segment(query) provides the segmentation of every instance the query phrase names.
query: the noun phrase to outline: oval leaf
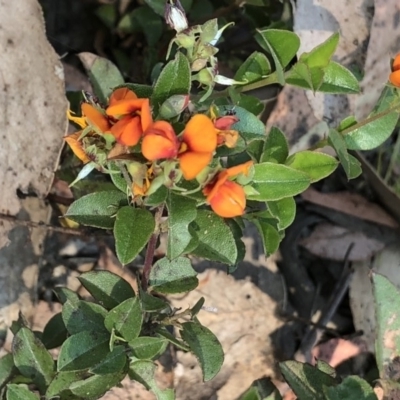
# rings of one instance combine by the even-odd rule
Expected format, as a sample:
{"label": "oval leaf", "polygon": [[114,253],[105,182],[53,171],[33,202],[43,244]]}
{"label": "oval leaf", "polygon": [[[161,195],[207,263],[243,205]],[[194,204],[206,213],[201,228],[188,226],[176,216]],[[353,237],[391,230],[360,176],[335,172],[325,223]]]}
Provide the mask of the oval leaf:
{"label": "oval leaf", "polygon": [[61,347],[59,355],[57,367],[58,371],[70,371],[83,370],[92,367],[106,357],[109,352],[109,342],[110,336],[106,334],[83,331],[69,337]]}
{"label": "oval leaf", "polygon": [[109,312],[103,323],[110,332],[114,329],[127,341],[131,341],[137,337],[141,331],[143,315],[139,299],[135,297],[126,300],[111,310]]}
{"label": "oval leaf", "polygon": [[259,194],[252,194],[248,196],[249,199],[259,201],[270,201],[279,200],[285,197],[292,197],[304,191],[309,186],[311,181],[308,175],[300,171],[288,167],[284,165],[267,162],[266,163],[256,164],[254,167],[254,173],[252,186]]}
{"label": "oval leaf", "polygon": [[279,364],[280,369],[284,377],[296,395],[301,399],[326,400],[323,391],[325,386],[335,386],[338,382],[333,377],[308,364],[295,361],[287,361]]}
{"label": "oval leaf", "polygon": [[333,157],[329,155],[319,152],[307,151],[303,151],[294,154],[288,158],[285,164],[289,166],[294,169],[304,172],[308,175],[312,183],[316,182],[328,176],[336,169],[338,165],[338,161]]}
{"label": "oval leaf", "polygon": [[72,335],[84,331],[100,332],[102,331],[107,332],[104,326],[104,320],[107,314],[107,310],[100,305],[84,301],[79,301],[75,303],[68,301],[63,305],[62,316],[65,326],[71,336]]}
{"label": "oval leaf", "polygon": [[266,76],[271,73],[271,67],[268,59],[265,54],[255,51],[249,56],[239,68],[235,75],[234,79],[237,81],[245,81],[248,83],[256,81]]}
{"label": "oval leaf", "polygon": [[168,210],[168,229],[167,257],[171,259],[179,257],[186,249],[192,238],[189,232],[189,224],[195,219],[197,214],[196,201],[183,196],[180,196],[172,192],[169,192],[166,205]]}
{"label": "oval leaf", "polygon": [[187,94],[190,92],[191,84],[191,75],[189,61],[182,53],[178,51],[174,60],[171,61],[164,67],[155,84],[151,100],[151,102],[156,112],[163,102],[173,95],[183,94]]}
{"label": "oval leaf", "polygon": [[143,384],[147,389],[152,391],[155,395],[158,400],[175,400],[175,395],[173,389],[169,389],[161,390],[158,386],[154,376],[157,366],[152,361],[146,360],[140,360],[138,361],[131,362],[129,370],[129,377],[133,380],[137,381]]}
{"label": "oval leaf", "polygon": [[61,313],[57,313],[49,320],[45,327],[43,331],[42,338],[41,338],[43,343],[47,349],[52,349],[61,346],[64,341],[66,340],[68,333],[63,320]]}
{"label": "oval leaf", "polygon": [[54,399],[60,398],[68,400],[70,399],[73,400],[74,397],[69,390],[70,385],[74,382],[83,379],[86,375],[88,371],[67,371],[65,372],[58,372],[55,377],[52,381],[47,389],[46,394],[46,399]]}
{"label": "oval leaf", "polygon": [[376,148],[384,142],[392,133],[397,123],[399,116],[397,110],[392,112],[387,112],[382,115],[376,115],[368,117],[367,119],[344,130],[341,133],[344,137],[348,149],[353,150],[368,150]]}
{"label": "oval leaf", "polygon": [[39,397],[37,396],[29,390],[26,386],[15,384],[10,384],[8,385],[7,386],[7,400],[39,400]]}
{"label": "oval leaf", "polygon": [[105,191],[92,193],[82,197],[74,202],[69,208],[65,216],[70,219],[81,224],[106,229],[112,229],[114,225],[114,216],[119,208],[127,201],[126,195],[120,191],[116,190],[114,191]]}
{"label": "oval leaf", "polygon": [[197,216],[195,220],[191,225],[196,233],[198,241],[197,247],[191,251],[191,254],[204,258],[225,263],[231,265],[235,265],[238,256],[235,238],[231,230],[224,220],[211,211],[202,210],[198,210]]}
{"label": "oval leaf", "polygon": [[257,42],[266,50],[271,53],[275,64],[275,67],[278,78],[278,82],[283,85],[285,82],[283,70],[295,56],[300,46],[300,39],[295,33],[285,30],[271,29],[266,30],[257,31],[256,38]]}
{"label": "oval leaf", "polygon": [[288,156],[289,152],[289,148],[287,140],[284,134],[280,129],[276,127],[272,127],[265,141],[261,157],[259,162],[267,162],[284,163]]}
{"label": "oval leaf", "polygon": [[218,373],[222,366],[224,359],[224,355],[222,347],[216,336],[207,328],[196,322],[187,322],[182,324],[181,337],[188,345],[197,358],[201,366],[204,381],[209,381]]}
{"label": "oval leaf", "polygon": [[132,349],[132,353],[136,358],[141,359],[146,359],[150,360],[161,355],[165,350],[168,342],[165,338],[161,337],[151,337],[141,336],[133,340],[128,343],[130,348]]}
{"label": "oval leaf", "polygon": [[79,58],[87,71],[95,93],[99,98],[102,103],[107,103],[109,97],[113,89],[125,82],[118,68],[109,60],[88,52],[78,53]]}
{"label": "oval leaf", "polygon": [[55,373],[54,362],[52,357],[43,344],[34,334],[32,331],[25,327],[23,327],[15,334],[12,344],[12,350],[15,365],[22,375],[32,380],[39,389],[42,394],[51,381]]}
{"label": "oval leaf", "polygon": [[138,208],[134,208],[130,206],[125,206],[120,209],[117,214],[114,227],[114,233],[116,244],[116,250],[117,256],[120,262],[125,265],[134,260],[134,259],[145,246],[153,233],[155,228],[155,221],[153,215],[147,210]]}
{"label": "oval leaf", "polygon": [[125,300],[135,296],[135,292],[129,283],[119,276],[108,271],[91,271],[81,275],[78,279],[94,298],[107,309],[112,309]]}
{"label": "oval leaf", "polygon": [[273,217],[275,217],[278,221],[278,226],[279,230],[283,230],[290,226],[294,220],[296,213],[296,203],[293,197],[289,197],[276,201],[269,201],[267,204],[268,209]]}
{"label": "oval leaf", "polygon": [[327,400],[341,400],[346,399],[369,400],[378,400],[371,385],[366,381],[357,376],[347,376],[341,383],[336,386],[326,387],[323,388]]}
{"label": "oval leaf", "polygon": [[180,257],[170,261],[166,258],[163,258],[157,261],[152,267],[149,278],[149,284],[153,290],[162,293],[180,293],[192,290],[198,285],[197,273],[192,267],[189,259],[182,257]]}

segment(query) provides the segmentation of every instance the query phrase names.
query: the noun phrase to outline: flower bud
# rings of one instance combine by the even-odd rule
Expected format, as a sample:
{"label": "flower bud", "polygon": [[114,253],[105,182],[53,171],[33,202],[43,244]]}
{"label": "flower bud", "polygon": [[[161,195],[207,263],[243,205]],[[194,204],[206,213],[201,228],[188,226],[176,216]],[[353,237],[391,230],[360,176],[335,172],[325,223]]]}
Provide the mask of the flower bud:
{"label": "flower bud", "polygon": [[161,105],[160,110],[160,115],[162,119],[166,119],[168,120],[175,117],[180,114],[185,110],[189,103],[189,95],[174,95],[169,98]]}
{"label": "flower bud", "polygon": [[211,68],[203,68],[197,75],[197,79],[200,83],[205,85],[208,86],[212,86],[214,82],[214,77],[211,71]]}
{"label": "flower bud", "polygon": [[164,17],[166,21],[170,27],[178,32],[178,33],[188,28],[188,23],[185,12],[179,0],[168,0],[167,4],[166,2]]}

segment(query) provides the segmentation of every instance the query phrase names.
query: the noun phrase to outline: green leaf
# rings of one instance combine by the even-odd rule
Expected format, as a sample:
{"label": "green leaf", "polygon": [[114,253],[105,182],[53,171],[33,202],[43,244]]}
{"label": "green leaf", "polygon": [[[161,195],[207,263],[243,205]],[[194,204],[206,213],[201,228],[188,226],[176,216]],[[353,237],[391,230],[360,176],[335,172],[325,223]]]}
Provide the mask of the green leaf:
{"label": "green leaf", "polygon": [[286,77],[286,83],[292,85],[307,89],[314,90],[318,89],[319,92],[335,94],[354,94],[359,92],[359,84],[356,78],[348,69],[333,61],[331,61],[326,68],[323,69],[323,78],[320,82],[319,80],[322,69],[318,68],[308,69],[304,66],[304,63],[299,63],[299,65],[291,70]]}
{"label": "green leaf", "polygon": [[168,190],[166,186],[162,185],[153,193],[148,196],[144,199],[144,204],[147,206],[157,206],[165,202],[167,198],[168,194]]}
{"label": "green leaf", "polygon": [[152,361],[146,360],[140,360],[131,362],[129,370],[129,375],[131,379],[139,382],[143,384],[147,389],[152,391],[156,397],[157,400],[175,400],[175,397],[173,389],[165,389],[163,390],[158,387],[157,383],[154,378],[154,375],[157,367]]}
{"label": "green leaf", "polygon": [[69,337],[62,345],[59,353],[57,369],[59,371],[68,371],[83,370],[94,366],[107,356],[109,352],[109,343],[110,335],[108,334],[85,331],[83,331]]}
{"label": "green leaf", "polygon": [[237,106],[239,106],[244,109],[257,116],[261,114],[264,110],[265,106],[257,97],[248,95],[241,94],[237,103]]}
{"label": "green leaf", "polygon": [[130,341],[139,336],[142,326],[143,315],[139,299],[135,297],[126,300],[111,310],[109,312],[103,323],[110,332],[114,329],[127,341]]}
{"label": "green leaf", "polygon": [[112,191],[96,192],[82,197],[74,202],[69,208],[65,216],[70,219],[81,224],[106,229],[112,229],[115,221],[114,217],[118,209],[127,202],[127,198],[125,194],[117,190]]}
{"label": "green leaf", "polygon": [[336,378],[337,374],[335,369],[326,362],[318,359],[315,366],[321,371],[333,377],[334,378]]}
{"label": "green leaf", "polygon": [[[252,113],[241,107],[237,106],[235,109],[235,115],[239,118],[239,122],[238,122],[232,126],[232,129],[237,130],[245,141],[250,141],[254,139],[259,139],[265,137],[265,126],[263,122],[256,116]],[[225,108],[221,106],[220,111],[224,113]]]}
{"label": "green leaf", "polygon": [[239,68],[234,77],[235,81],[247,81],[248,83],[253,82],[259,80],[264,77],[271,73],[271,67],[268,58],[262,53],[255,51],[249,56]]}
{"label": "green leaf", "polygon": [[353,156],[349,154],[350,168],[349,176],[348,177],[349,179],[353,179],[356,178],[362,174],[362,172],[361,163]]}
{"label": "green leaf", "polygon": [[[51,383],[46,392],[46,399],[50,399],[81,400],[81,398],[72,393],[70,389],[71,385],[87,376],[87,371],[64,371],[57,373],[55,378]],[[85,400],[89,398],[86,396]]]}
{"label": "green leaf", "polygon": [[208,381],[215,377],[222,366],[224,359],[224,355],[222,347],[217,338],[209,329],[196,322],[187,322],[182,324],[182,330],[180,331],[182,339],[188,344],[191,350],[195,355],[199,362],[203,373],[203,377],[204,381]]}
{"label": "green leaf", "polygon": [[67,371],[63,372],[58,372],[52,381],[47,389],[46,394],[46,399],[55,399],[59,398],[67,400],[78,400],[75,395],[73,395],[69,389],[71,384],[76,381],[83,379],[87,375],[87,371]]}
{"label": "green leaf", "polygon": [[156,262],[152,267],[149,278],[149,285],[154,290],[161,293],[180,293],[192,290],[198,285],[197,273],[192,267],[190,261],[184,257],[180,257],[173,260],[169,260],[164,257]]}
{"label": "green leaf", "polygon": [[293,197],[288,197],[280,200],[274,201],[268,201],[267,204],[268,209],[273,217],[275,217],[278,221],[278,229],[283,230],[290,226],[294,220],[296,213],[296,203]]}
{"label": "green leaf", "polygon": [[254,174],[252,187],[260,194],[247,196],[250,200],[263,201],[275,201],[287,197],[292,197],[302,192],[307,189],[311,181],[308,175],[300,171],[288,167],[284,165],[267,162],[254,165]]}
{"label": "green leaf", "polygon": [[55,293],[61,304],[63,304],[68,300],[69,300],[74,303],[80,300],[80,298],[77,294],[77,293],[65,287],[56,287],[52,289]]}
{"label": "green leaf", "polygon": [[339,41],[339,33],[334,33],[324,42],[312,49],[310,52],[301,54],[300,60],[307,64],[308,68],[319,67],[326,67],[329,63],[331,58],[335,52]]}
{"label": "green leaf", "polygon": [[145,2],[154,12],[163,17],[164,16],[165,8],[165,0],[145,0]]}
{"label": "green leaf", "polygon": [[114,235],[116,243],[116,253],[119,260],[124,266],[135,259],[135,258],[145,246],[148,242],[155,229],[155,221],[151,212],[145,209],[138,208],[134,208],[130,206],[125,206],[118,210],[115,222],[114,231]]}
{"label": "green leaf", "polygon": [[393,373],[396,373],[397,369],[393,367],[399,358],[400,354],[400,336],[398,333],[400,330],[400,293],[396,286],[390,282],[387,278],[379,274],[373,273],[372,278],[376,315],[376,339],[375,344],[376,356],[376,360],[379,371],[380,378],[385,379],[394,379]]}
{"label": "green leaf", "polygon": [[163,69],[155,84],[152,96],[151,101],[156,113],[160,105],[170,97],[179,94],[189,94],[191,86],[191,77],[189,61],[181,52],[177,52],[175,59],[169,62]]}
{"label": "green leaf", "polygon": [[77,55],[87,71],[95,93],[101,102],[106,104],[111,93],[114,88],[125,82],[118,68],[109,60],[88,52],[84,52]]}
{"label": "green leaf", "polygon": [[126,361],[124,368],[117,372],[112,373],[108,374],[94,375],[86,379],[79,381],[74,382],[70,385],[70,389],[72,393],[80,398],[87,400],[96,400],[102,397],[107,391],[116,386],[120,383],[127,373],[128,369],[128,364]]}
{"label": "green leaf", "polygon": [[284,163],[288,157],[289,151],[288,143],[286,138],[284,134],[280,129],[276,127],[272,127],[267,137],[265,142],[260,160],[260,162],[267,162]]}
{"label": "green leaf", "polygon": [[324,78],[322,83],[318,90],[321,92],[336,94],[357,94],[360,90],[358,81],[356,77],[347,69],[343,66],[333,61],[331,61],[325,69]]}
{"label": "green leaf", "polygon": [[124,369],[127,361],[126,349],[125,346],[120,345],[114,347],[112,351],[98,364],[91,368],[90,368],[89,372],[94,374],[101,375],[110,374],[114,373],[119,372]]}
{"label": "green leaf", "polygon": [[139,6],[134,9],[129,13],[124,15],[120,21],[118,25],[118,29],[125,33],[134,33],[139,31],[143,32],[146,38],[147,43],[151,47],[155,46],[160,39],[162,35],[163,31],[163,26],[161,18],[157,14],[147,7]]}
{"label": "green leaf", "polygon": [[107,309],[112,309],[125,300],[135,296],[135,292],[129,283],[119,276],[108,271],[93,271],[82,274],[78,279],[82,284],[97,301]]}
{"label": "green leaf", "polygon": [[73,303],[68,301],[63,305],[62,312],[62,316],[65,326],[71,336],[82,331],[99,332],[107,332],[104,326],[104,320],[107,314],[107,310],[100,305],[85,301],[80,301]]}
{"label": "green leaf", "polygon": [[327,400],[344,400],[348,399],[350,400],[354,399],[361,400],[378,400],[370,384],[366,381],[357,376],[347,376],[341,383],[336,386],[326,387],[322,387]]}
{"label": "green leaf", "polygon": [[153,337],[141,336],[127,343],[132,350],[132,355],[139,359],[145,359],[150,360],[160,356],[165,350],[168,342],[165,338],[161,337]]}
{"label": "green leaf", "polygon": [[281,239],[280,235],[278,231],[274,225],[270,223],[266,220],[261,218],[258,220],[253,220],[253,222],[258,229],[263,241],[263,246],[265,255],[268,256],[272,254],[278,250]]}
{"label": "green leaf", "polygon": [[43,331],[42,338],[41,338],[43,343],[47,349],[52,349],[61,346],[64,341],[66,340],[68,333],[63,320],[61,312],[54,315],[48,322],[45,327]]}
{"label": "green leaf", "polygon": [[46,388],[51,381],[54,375],[54,362],[52,357],[43,344],[34,334],[32,331],[25,327],[23,327],[15,334],[12,344],[12,351],[14,358],[14,362],[20,373],[24,376],[31,379],[39,389],[41,393],[44,393]]}
{"label": "green leaf", "polygon": [[97,7],[95,11],[96,16],[104,23],[107,28],[111,30],[114,29],[115,24],[117,20],[117,12],[116,7],[112,4],[104,4],[104,5]]}
{"label": "green leaf", "polygon": [[249,390],[245,394],[240,397],[240,400],[283,400],[278,390],[269,378],[262,378],[253,382],[253,383]]}
{"label": "green leaf", "polygon": [[381,145],[392,133],[397,123],[399,116],[398,112],[386,110],[381,115],[377,114],[369,116],[368,118],[342,131],[341,132],[349,150],[371,150]]}
{"label": "green leaf", "polygon": [[299,399],[326,400],[323,391],[324,387],[328,386],[333,386],[337,384],[337,381],[331,376],[322,372],[313,366],[296,361],[286,361],[279,364],[283,376]]}
{"label": "green leaf", "polygon": [[9,400],[37,400],[40,398],[37,396],[29,390],[26,386],[15,384],[8,384],[7,387],[7,395],[6,399]]}
{"label": "green leaf", "polygon": [[125,87],[132,91],[136,94],[138,98],[150,98],[152,95],[153,91],[153,87],[149,85],[140,84],[136,83],[125,83],[116,87],[116,89],[118,88]]}
{"label": "green leaf", "polygon": [[335,150],[340,162],[341,163],[346,174],[349,180],[351,175],[350,164],[350,160],[345,141],[342,135],[338,131],[334,129],[330,129],[328,136],[328,142]]}
{"label": "green leaf", "polygon": [[147,293],[148,292],[141,291],[140,294],[142,309],[145,312],[157,312],[166,309],[170,308],[169,304],[161,298],[153,296]]}
{"label": "green leaf", "polygon": [[14,364],[13,355],[9,353],[5,355],[0,359],[0,389],[1,389],[10,381],[12,377],[18,373],[18,372]]}
{"label": "green leaf", "polygon": [[294,154],[288,158],[285,164],[296,170],[306,173],[309,177],[312,184],[328,176],[336,169],[338,165],[338,161],[333,157],[329,155],[319,152],[313,151],[303,151]]}
{"label": "green leaf", "polygon": [[271,53],[275,64],[275,68],[278,77],[278,81],[282,86],[285,82],[283,70],[295,56],[300,46],[300,39],[295,33],[285,30],[271,29],[266,30],[259,30],[256,35],[256,40],[262,48]]}
{"label": "green leaf", "polygon": [[238,254],[234,236],[231,230],[224,220],[211,211],[203,210],[198,210],[197,216],[192,225],[197,235],[199,241],[198,246],[190,253],[192,254],[207,259],[221,262],[230,265],[234,265],[236,262]]}
{"label": "green leaf", "polygon": [[192,238],[188,229],[189,224],[195,219],[197,214],[196,201],[183,196],[179,196],[170,190],[167,200],[168,218],[168,232],[167,255],[168,258],[173,259],[179,257],[186,249]]}
{"label": "green leaf", "polygon": [[115,173],[110,173],[110,176],[112,181],[117,188],[122,191],[126,196],[127,190],[127,183],[121,172],[120,168],[117,164],[117,162],[109,162],[108,165],[108,169],[114,172]]}

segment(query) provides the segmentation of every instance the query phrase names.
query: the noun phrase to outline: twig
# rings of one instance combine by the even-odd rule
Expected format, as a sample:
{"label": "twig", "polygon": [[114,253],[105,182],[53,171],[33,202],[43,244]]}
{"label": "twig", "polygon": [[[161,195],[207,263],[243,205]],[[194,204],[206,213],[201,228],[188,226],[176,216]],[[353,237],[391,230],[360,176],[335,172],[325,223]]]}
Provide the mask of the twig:
{"label": "twig", "polygon": [[[348,259],[351,251],[355,243],[351,243],[346,252],[344,265],[340,279],[337,282],[330,298],[317,323],[321,327],[326,327],[326,326],[332,318],[345,295],[348,289],[353,272],[352,270],[349,270],[349,263]],[[312,361],[312,357],[311,353],[312,349],[322,336],[323,329],[314,327],[305,335],[295,356],[296,360],[311,363]]]}
{"label": "twig", "polygon": [[142,281],[141,280],[143,290],[146,291],[148,287],[148,283],[151,270],[155,253],[157,240],[160,233],[160,222],[163,212],[164,206],[162,205],[158,207],[158,208],[155,214],[155,224],[156,222],[155,230],[150,239],[147,245],[146,253],[145,258],[143,270]]}

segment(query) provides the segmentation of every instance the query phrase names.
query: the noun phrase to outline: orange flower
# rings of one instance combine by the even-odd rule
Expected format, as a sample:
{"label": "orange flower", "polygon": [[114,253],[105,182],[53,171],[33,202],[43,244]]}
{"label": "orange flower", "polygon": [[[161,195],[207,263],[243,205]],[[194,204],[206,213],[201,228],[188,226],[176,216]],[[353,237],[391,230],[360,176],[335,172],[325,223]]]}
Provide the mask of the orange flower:
{"label": "orange flower", "polygon": [[165,121],[156,121],[144,132],[142,144],[142,153],[147,160],[152,161],[162,159],[167,159],[174,158],[178,155],[179,144],[178,139],[171,124]]}
{"label": "orange flower", "polygon": [[207,202],[216,214],[224,218],[230,218],[243,215],[246,205],[245,193],[243,187],[237,183],[230,180],[229,179],[242,173],[247,175],[250,168],[254,162],[250,161],[243,164],[224,170],[219,173],[214,181],[203,189],[203,193],[207,198]]}
{"label": "orange flower", "polygon": [[[82,117],[75,117],[70,110],[68,113],[68,118],[72,121],[78,125],[83,129],[90,125],[95,129],[102,133],[107,132],[110,128],[110,124],[107,117],[100,112],[100,111],[90,104],[84,102],[81,106]],[[91,159],[88,155],[84,148],[82,139],[79,139],[82,133],[82,130],[74,133],[63,138],[68,144],[75,155],[84,163],[88,163]],[[93,132],[87,135],[93,135]]]}
{"label": "orange flower", "polygon": [[111,132],[119,143],[128,146],[133,146],[138,143],[143,133],[152,123],[152,119],[149,99],[145,98],[138,98],[134,92],[126,88],[119,88],[114,91],[110,97],[109,106],[106,110],[106,114],[118,120],[111,128]]}
{"label": "orange flower", "polygon": [[389,80],[394,86],[399,87],[400,87],[400,53],[398,54],[397,54],[393,61],[392,68],[392,72],[389,77]]}
{"label": "orange flower", "polygon": [[201,114],[196,114],[190,119],[185,128],[182,138],[182,143],[180,148],[178,157],[180,161],[180,168],[185,179],[190,180],[195,178],[210,162],[217,145],[217,137],[215,128],[211,119],[205,115]]}

